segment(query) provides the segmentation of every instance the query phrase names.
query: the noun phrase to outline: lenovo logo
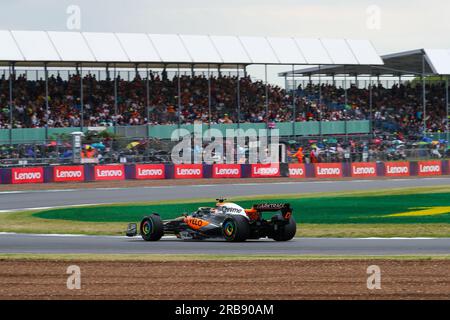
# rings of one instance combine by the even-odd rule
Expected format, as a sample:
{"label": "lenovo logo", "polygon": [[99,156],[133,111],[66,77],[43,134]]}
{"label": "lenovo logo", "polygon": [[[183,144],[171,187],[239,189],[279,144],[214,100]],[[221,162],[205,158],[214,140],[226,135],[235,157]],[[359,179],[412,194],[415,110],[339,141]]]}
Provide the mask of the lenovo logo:
{"label": "lenovo logo", "polygon": [[199,176],[201,175],[201,171],[200,169],[186,168],[177,168],[176,171],[177,175],[183,176],[192,175]]}
{"label": "lenovo logo", "polygon": [[251,167],[251,177],[276,177],[280,176],[280,173],[279,164],[252,164]]}
{"label": "lenovo logo", "polygon": [[145,164],[141,165],[136,165],[135,168],[135,178],[138,179],[164,179],[165,177],[165,166],[160,164],[154,164],[156,165],[148,164],[149,165]]}
{"label": "lenovo logo", "polygon": [[53,168],[54,172],[53,170],[54,175],[54,179],[52,179],[56,182],[77,181],[83,181],[84,179],[84,167],[82,166],[58,166]]}
{"label": "lenovo logo", "polygon": [[13,184],[32,183],[40,183],[44,182],[44,171],[42,167],[35,167],[31,168],[15,168],[11,169],[11,181]]}
{"label": "lenovo logo", "polygon": [[387,174],[407,174],[409,172],[409,168],[406,166],[387,166],[387,171],[386,169]]}
{"label": "lenovo logo", "polygon": [[254,167],[253,170],[253,174],[258,175],[276,175],[279,173],[279,169],[276,167],[270,167],[266,168],[262,167]]}
{"label": "lenovo logo", "polygon": [[14,178],[16,181],[33,180],[38,180],[42,178],[42,174],[39,172],[24,172],[22,173],[18,172],[14,172]]}
{"label": "lenovo logo", "polygon": [[438,165],[420,165],[419,168],[421,173],[439,173],[441,170],[440,166]]}
{"label": "lenovo logo", "polygon": [[102,166],[96,166],[95,169],[95,179],[98,180],[121,180],[125,179],[125,170],[123,165],[115,165],[107,166],[109,165],[106,165]]}
{"label": "lenovo logo", "polygon": [[237,164],[214,164],[213,166],[212,177],[215,178],[240,178],[241,176],[241,165]]}
{"label": "lenovo logo", "polygon": [[315,169],[316,177],[321,178],[338,178],[342,177],[342,165],[340,164],[328,163],[330,164],[317,164],[315,165]]}
{"label": "lenovo logo", "polygon": [[306,173],[305,166],[304,164],[290,164],[289,167],[289,177],[294,178],[304,178],[306,177]]}
{"label": "lenovo logo", "polygon": [[203,166],[200,164],[182,164],[178,165],[175,165],[174,170],[174,176],[175,178],[188,179],[198,179],[203,177]]}
{"label": "lenovo logo", "polygon": [[138,168],[138,170],[137,174],[142,177],[145,176],[160,176],[164,173],[162,169],[142,169]]}
{"label": "lenovo logo", "polygon": [[326,168],[318,167],[317,172],[318,175],[339,175],[341,174],[341,170],[338,168]]}
{"label": "lenovo logo", "polygon": [[79,170],[67,171],[68,170],[60,171],[62,170],[57,170],[56,173],[56,178],[64,179],[67,178],[80,178],[83,176],[83,172]]}
{"label": "lenovo logo", "polygon": [[419,161],[418,164],[418,174],[423,176],[436,175],[441,175],[442,173],[442,163],[439,161]]}
{"label": "lenovo logo", "polygon": [[240,170],[236,168],[218,168],[216,167],[214,171],[214,174],[217,175],[238,175],[240,174]]}
{"label": "lenovo logo", "polygon": [[101,169],[97,169],[97,177],[122,177],[123,175],[123,171],[121,170],[115,170],[113,169],[109,170]]}
{"label": "lenovo logo", "polygon": [[289,174],[292,176],[303,176],[305,173],[303,169],[301,168],[289,168]]}
{"label": "lenovo logo", "polygon": [[372,175],[376,174],[376,169],[373,167],[353,167],[352,174],[357,175]]}
{"label": "lenovo logo", "polygon": [[386,176],[409,176],[410,172],[410,166],[409,162],[387,162],[389,163],[385,163],[386,172]]}

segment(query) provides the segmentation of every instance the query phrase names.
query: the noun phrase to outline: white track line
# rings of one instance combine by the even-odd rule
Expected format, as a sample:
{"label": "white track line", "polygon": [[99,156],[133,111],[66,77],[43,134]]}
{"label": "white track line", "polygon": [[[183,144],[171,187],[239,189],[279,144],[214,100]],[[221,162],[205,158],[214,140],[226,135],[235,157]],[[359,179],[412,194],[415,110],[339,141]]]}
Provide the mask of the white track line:
{"label": "white track line", "polygon": [[[95,235],[73,234],[44,234],[24,233],[4,232],[0,232],[0,236],[5,235],[27,236],[44,237],[99,237],[118,238],[122,239],[133,238],[131,237],[123,236],[101,235]],[[360,238],[305,238],[295,237],[294,240],[300,241],[304,239],[313,240],[335,239],[338,240],[379,240],[383,241],[390,240],[429,240],[444,239],[442,238],[418,237],[409,238],[403,237],[382,238],[378,237]],[[176,236],[163,236],[162,240],[163,239],[176,239]]]}
{"label": "white track line", "polygon": [[7,213],[23,211],[32,211],[45,210],[63,208],[75,207],[94,206],[104,205],[113,204],[111,203],[92,203],[90,204],[80,204],[70,205],[58,206],[44,207],[26,208],[14,209],[0,210],[0,213]]}
{"label": "white track line", "polygon": [[[0,236],[5,235],[23,236],[42,237],[91,237],[89,238],[102,237],[113,238],[124,239],[131,238],[133,237],[128,237],[124,235],[123,236],[115,235],[117,236],[109,235],[98,235],[76,234],[46,234],[24,233],[4,232],[0,232]],[[176,239],[176,236],[163,236],[162,239]]]}

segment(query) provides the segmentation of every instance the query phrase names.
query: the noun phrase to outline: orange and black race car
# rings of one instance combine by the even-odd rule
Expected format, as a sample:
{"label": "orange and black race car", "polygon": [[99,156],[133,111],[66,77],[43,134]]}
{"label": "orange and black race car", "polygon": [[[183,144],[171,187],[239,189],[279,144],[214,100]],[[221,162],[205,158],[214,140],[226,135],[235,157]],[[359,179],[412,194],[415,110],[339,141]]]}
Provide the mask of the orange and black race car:
{"label": "orange and black race car", "polygon": [[[184,214],[178,218],[169,220],[162,220],[158,214],[154,213],[142,219],[139,228],[139,233],[145,241],[156,241],[161,239],[163,235],[171,234],[176,236],[181,239],[225,239],[226,241],[239,242],[249,239],[271,238],[277,241],[287,241],[292,239],[296,233],[296,223],[292,215],[292,209],[289,203],[266,203],[253,205],[251,209],[245,209],[235,203],[225,202],[225,199],[217,199],[216,207],[200,207],[197,211],[190,214]],[[136,223],[130,223],[125,234],[130,237],[136,236],[138,232]],[[262,215],[266,212],[270,212],[274,213],[269,219],[265,219]]]}

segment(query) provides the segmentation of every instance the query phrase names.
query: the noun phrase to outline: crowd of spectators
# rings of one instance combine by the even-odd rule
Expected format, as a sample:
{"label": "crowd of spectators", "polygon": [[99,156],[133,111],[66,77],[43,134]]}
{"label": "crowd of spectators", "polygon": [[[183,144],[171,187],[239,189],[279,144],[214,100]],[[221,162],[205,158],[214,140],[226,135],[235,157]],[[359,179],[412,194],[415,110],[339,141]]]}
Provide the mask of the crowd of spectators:
{"label": "crowd of spectators", "polygon": [[[49,97],[47,106],[45,96],[45,81],[41,79],[37,81],[30,81],[22,74],[13,81],[13,128],[58,127],[75,127],[81,124],[81,110],[83,106],[83,126],[137,125],[150,124],[191,124],[197,122],[207,123],[268,122],[276,126],[277,122],[293,121],[293,93],[274,85],[269,85],[267,91],[263,81],[254,81],[249,77],[240,77],[240,120],[237,111],[237,76],[214,76],[209,79],[203,75],[180,77],[181,94],[178,98],[178,77],[169,79],[164,71],[161,75],[150,73],[148,102],[146,80],[137,76],[132,82],[117,77],[117,100],[115,96],[114,80],[97,80],[94,74],[83,77],[83,104],[80,100],[80,75],[71,75],[67,81],[58,76],[50,76],[48,83]],[[407,134],[423,132],[422,87],[411,84],[397,84],[390,88],[384,88],[381,84],[372,87],[373,97],[372,109],[369,104],[369,89],[352,86],[346,91],[342,88],[327,84],[311,85],[304,87],[299,86],[295,93],[295,121],[308,121],[373,120],[376,127],[388,132],[400,132]],[[445,90],[442,83],[435,83],[427,86],[427,132],[444,132],[446,125]],[[3,76],[0,80],[0,129],[9,128],[10,123],[9,94],[9,80]],[[210,85],[212,95],[207,94]],[[177,111],[180,102],[182,111]],[[266,98],[269,104],[266,109]]]}
{"label": "crowd of spectators", "polygon": [[434,140],[430,138],[424,138],[419,141],[408,141],[397,134],[395,135],[385,136],[381,135],[373,138],[349,139],[344,139],[326,138],[314,140],[304,140],[291,144],[288,149],[288,162],[299,163],[308,163],[359,162],[392,161],[424,159],[434,159],[436,160],[450,157],[450,145],[445,139]]}

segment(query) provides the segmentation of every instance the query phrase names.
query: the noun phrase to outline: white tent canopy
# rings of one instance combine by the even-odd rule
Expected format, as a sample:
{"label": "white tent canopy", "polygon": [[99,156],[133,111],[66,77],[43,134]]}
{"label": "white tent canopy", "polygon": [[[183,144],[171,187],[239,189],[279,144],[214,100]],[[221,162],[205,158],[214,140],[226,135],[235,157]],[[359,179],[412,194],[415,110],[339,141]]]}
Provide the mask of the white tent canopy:
{"label": "white tent canopy", "polygon": [[[329,75],[361,75],[384,76],[415,76],[423,74],[428,75],[437,75],[446,76],[450,75],[450,50],[446,49],[418,49],[415,50],[385,55],[381,56],[384,63],[383,65],[371,64],[364,65],[346,64],[332,65],[317,67],[312,67],[295,70],[294,73],[296,76]],[[290,70],[285,72],[279,73],[280,76],[292,77],[292,71]],[[364,51],[364,47],[358,48],[358,43],[353,43],[354,51]]]}
{"label": "white tent canopy", "polygon": [[0,31],[0,63],[4,65],[14,62],[18,67],[43,64],[72,67],[80,62],[84,65],[115,64],[119,66],[154,65],[174,65],[178,64],[191,65],[218,65],[229,66],[259,64],[296,64],[301,65],[316,64],[331,65],[338,64],[361,65],[379,65],[384,64],[369,40],[327,39],[304,39],[288,37],[281,38],[271,37],[220,36],[198,35],[152,34],[138,33],[131,34],[123,33],[69,32],[33,31]]}

